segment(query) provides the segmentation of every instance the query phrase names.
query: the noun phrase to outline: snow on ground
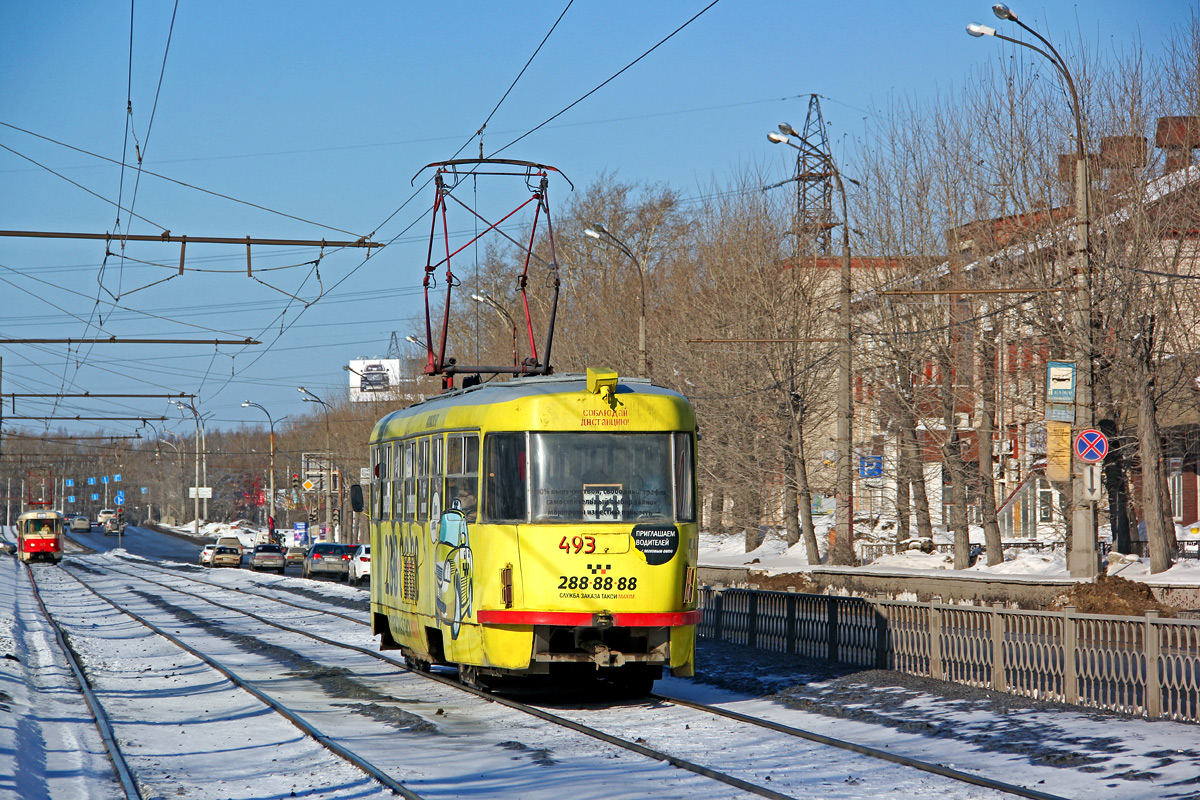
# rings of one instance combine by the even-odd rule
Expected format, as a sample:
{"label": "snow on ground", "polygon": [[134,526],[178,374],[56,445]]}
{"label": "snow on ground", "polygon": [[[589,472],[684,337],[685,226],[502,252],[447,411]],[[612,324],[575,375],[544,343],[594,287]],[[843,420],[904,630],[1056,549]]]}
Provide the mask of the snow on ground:
{"label": "snow on ground", "polygon": [[[761,544],[750,552],[745,552],[746,538],[742,533],[716,537],[702,531],[699,550],[699,562],[702,567],[746,568],[772,575],[802,572],[817,567],[824,569],[850,569],[867,572],[953,572],[953,556],[945,553],[926,553],[916,550],[880,556],[866,566],[832,567],[824,564],[810,565],[803,541],[789,548],[778,532],[768,530]],[[1013,580],[1057,578],[1071,580],[1063,549],[1052,550],[1053,542],[1045,541],[1042,551],[1008,545],[1003,563],[988,567],[982,558],[974,566],[955,574],[967,577],[1003,575]],[[1108,574],[1156,585],[1200,585],[1200,558],[1181,558],[1167,571],[1151,576],[1148,558],[1114,555],[1109,559]],[[826,553],[834,516],[826,514],[813,518],[822,559]],[[1200,530],[1200,523],[1177,526],[1177,536],[1184,547],[1198,539],[1194,531]],[[982,527],[972,526],[969,537],[972,544],[982,544],[984,540]],[[951,543],[953,537],[942,529],[934,529],[934,543]],[[874,540],[882,542],[894,540],[888,535],[893,528],[885,521],[875,528],[885,534]],[[1006,540],[1004,544],[1028,543],[1032,540]]]}

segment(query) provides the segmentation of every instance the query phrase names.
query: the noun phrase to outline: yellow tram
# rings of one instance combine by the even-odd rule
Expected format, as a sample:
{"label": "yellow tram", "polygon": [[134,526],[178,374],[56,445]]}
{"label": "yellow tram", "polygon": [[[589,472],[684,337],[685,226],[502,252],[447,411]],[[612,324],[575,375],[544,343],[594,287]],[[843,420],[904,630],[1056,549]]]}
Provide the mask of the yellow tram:
{"label": "yellow tram", "polygon": [[23,512],[16,520],[17,556],[21,561],[47,560],[56,564],[61,561],[63,553],[63,541],[64,517],[56,511],[39,510]]}
{"label": "yellow tram", "polygon": [[377,423],[369,442],[373,477],[367,498],[357,495],[355,506],[369,515],[373,561],[371,599],[373,632],[382,637],[381,649],[401,648],[410,667],[428,669],[431,664],[458,665],[462,681],[477,684],[492,676],[535,675],[584,680],[604,679],[634,691],[648,691],[665,666],[676,676],[692,675],[695,649],[697,536],[694,411],[684,396],[641,379],[619,379],[616,373],[591,370],[586,375],[534,376],[451,391],[390,414]]}

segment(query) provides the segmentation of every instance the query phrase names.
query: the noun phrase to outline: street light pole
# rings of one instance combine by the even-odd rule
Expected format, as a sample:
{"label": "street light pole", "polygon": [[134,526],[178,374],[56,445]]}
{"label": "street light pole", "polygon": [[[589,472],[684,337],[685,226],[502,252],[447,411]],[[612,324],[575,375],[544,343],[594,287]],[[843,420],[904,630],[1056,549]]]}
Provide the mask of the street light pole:
{"label": "street light pole", "polygon": [[[298,391],[306,396],[301,399],[306,402],[315,402],[322,405],[326,431],[326,451],[325,460],[326,464],[325,487],[325,525],[327,533],[333,534],[332,519],[332,454],[328,410],[328,406],[322,399],[303,387],[298,387]],[[337,536],[333,541],[337,541]]]}
{"label": "street light pole", "polygon": [[270,496],[269,503],[269,536],[273,541],[275,533],[275,501],[276,495],[275,472],[275,444],[274,421],[267,409],[259,404],[248,400],[242,403],[242,407],[255,407],[262,411],[267,417],[269,422],[270,462],[269,487]]}
{"label": "street light pole", "polygon": [[[999,19],[1013,22],[1045,44],[1046,50],[1020,40],[1005,36],[988,26],[972,23],[967,26],[967,32],[974,37],[992,36],[1035,51],[1050,61],[1063,79],[1071,98],[1071,111],[1075,122],[1076,166],[1075,172],[1076,248],[1082,258],[1074,261],[1073,270],[1075,307],[1073,313],[1075,332],[1074,356],[1076,368],[1074,420],[1076,432],[1092,428],[1094,423],[1091,324],[1091,259],[1089,243],[1090,212],[1088,163],[1081,103],[1075,84],[1065,61],[1049,41],[1034,29],[1019,20],[1015,12],[1003,3],[995,3],[992,10]],[[1072,458],[1072,537],[1067,566],[1072,577],[1094,578],[1098,571],[1095,512],[1093,503],[1084,499],[1087,465],[1081,459]]]}
{"label": "street light pole", "polygon": [[[774,143],[786,144],[803,153],[807,152],[825,160],[836,183],[841,200],[843,241],[839,289],[839,326],[841,330],[837,348],[839,368],[836,419],[837,453],[835,487],[836,520],[834,541],[830,555],[831,563],[848,565],[854,563],[853,528],[854,509],[852,449],[852,405],[851,374],[853,366],[852,351],[853,332],[851,311],[852,291],[848,206],[843,180],[831,153],[820,151],[813,147],[789,125],[784,124],[779,127],[788,134],[768,132],[768,139]],[[799,139],[805,146],[799,146],[790,140]]]}
{"label": "street light pole", "polygon": [[172,403],[182,410],[190,410],[194,417],[196,429],[195,437],[195,465],[194,532],[197,539],[200,534],[200,527],[199,523],[200,515],[200,450],[201,446],[200,425],[200,415],[190,400],[187,405],[179,401],[172,401]]}
{"label": "street light pole", "polygon": [[632,261],[638,272],[640,289],[639,344],[639,372],[641,377],[649,377],[648,363],[646,345],[646,300],[644,272],[641,262],[627,245],[627,244],[612,233],[602,223],[593,223],[592,227],[585,230],[585,235],[594,239],[606,238],[612,242]]}

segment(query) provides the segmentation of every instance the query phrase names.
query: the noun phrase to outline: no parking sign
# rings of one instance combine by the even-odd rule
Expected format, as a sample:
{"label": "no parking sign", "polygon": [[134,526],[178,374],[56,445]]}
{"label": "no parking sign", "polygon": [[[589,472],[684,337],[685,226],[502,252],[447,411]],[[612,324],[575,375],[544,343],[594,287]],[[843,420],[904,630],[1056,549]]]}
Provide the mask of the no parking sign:
{"label": "no parking sign", "polygon": [[1108,441],[1104,434],[1094,429],[1087,429],[1082,431],[1076,436],[1074,444],[1075,456],[1088,463],[1097,463],[1103,460],[1108,451]]}

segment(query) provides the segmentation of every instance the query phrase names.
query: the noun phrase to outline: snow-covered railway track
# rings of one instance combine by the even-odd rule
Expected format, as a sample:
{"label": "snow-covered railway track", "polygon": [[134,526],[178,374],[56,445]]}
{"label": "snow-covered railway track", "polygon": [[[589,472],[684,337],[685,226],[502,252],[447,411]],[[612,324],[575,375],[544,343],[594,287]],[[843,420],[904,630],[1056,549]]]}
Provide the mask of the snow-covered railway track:
{"label": "snow-covered railway track", "polygon": [[[114,741],[119,737],[131,751],[156,745],[160,747],[150,756],[126,754],[135,767],[138,784],[148,788],[148,796],[228,797],[261,796],[262,791],[280,792],[280,779],[298,780],[291,792],[333,785],[336,797],[388,797],[399,795],[412,800],[426,800],[356,754],[278,700],[213,657],[188,644],[185,640],[72,575],[72,581],[112,611],[106,615],[79,593],[55,581],[60,600],[70,597],[70,605],[57,609],[58,618],[74,616],[87,607],[73,633],[70,622],[61,626],[76,643],[86,639],[85,628],[97,626],[96,618],[105,618],[104,627],[119,625],[112,617],[123,616],[170,644],[176,653],[163,654],[160,643],[151,638],[143,641],[142,652],[151,652],[151,662],[171,658],[175,673],[147,675],[156,668],[150,665],[130,677],[125,657],[105,648],[94,648],[90,659],[82,645],[81,668],[107,686],[95,693],[99,716],[111,720]],[[307,776],[281,764],[279,772],[250,775],[221,760],[223,739],[231,734],[228,722],[247,717],[257,717],[254,727],[259,746],[294,747],[297,741],[263,718],[263,711],[235,694],[227,696],[213,670],[308,736],[311,742],[366,774],[370,779],[338,769],[338,764],[322,763],[320,755],[312,750],[304,753]],[[156,717],[134,691],[116,688],[121,683],[154,681],[180,679],[185,685],[181,698],[196,691],[217,694],[221,699],[205,700],[199,716],[214,714],[207,721],[194,716]],[[139,725],[177,728],[179,738],[200,749],[189,754],[213,760],[206,771],[174,760],[164,741],[134,733]],[[218,731],[189,738],[189,734],[215,718]],[[180,649],[207,667],[206,671],[177,657]],[[54,575],[63,576],[71,571],[62,569],[40,576],[43,581]],[[161,709],[161,698],[154,698],[148,704]],[[112,678],[115,671],[126,673],[124,677]],[[370,787],[371,779],[382,787]],[[286,761],[273,757],[272,764]],[[241,788],[231,785],[246,780]],[[120,638],[129,639],[127,629]]]}
{"label": "snow-covered railway track", "polygon": [[[268,626],[284,633],[310,639],[325,646],[353,652],[387,664],[396,674],[394,678],[407,678],[412,681],[436,681],[451,697],[469,695],[479,708],[498,705],[550,723],[559,728],[566,728],[592,739],[597,739],[619,748],[636,753],[652,760],[693,773],[701,778],[719,782],[742,792],[776,800],[793,800],[793,796],[719,770],[693,763],[676,755],[653,749],[643,744],[606,733],[536,708],[473,690],[441,676],[410,672],[401,663],[360,645],[331,639],[308,630],[293,627],[234,606],[221,603],[213,598],[148,578],[145,573],[135,574],[108,566],[105,571],[127,578],[150,582],[158,587]],[[221,663],[202,653],[107,595],[107,592],[88,586],[97,596],[102,597],[128,615],[212,665],[232,680],[253,691],[253,681],[240,679],[230,667],[228,660]],[[652,769],[651,786],[633,792],[630,796],[662,795],[663,774]],[[694,786],[683,796],[714,797],[711,787],[706,791]],[[596,796],[608,797],[622,796],[607,787]],[[578,751],[595,750],[594,745],[587,745],[582,740],[577,745]],[[561,744],[562,732],[549,734],[548,739]],[[623,781],[630,779],[627,762],[621,772]],[[171,574],[174,578],[201,583],[206,582]],[[523,746],[525,750],[540,751],[546,748]],[[278,603],[276,599],[254,594],[261,599]],[[666,782],[678,784],[681,779],[673,777]],[[602,755],[602,760],[612,760],[612,754]],[[279,647],[275,642],[265,643],[270,647]],[[270,702],[270,698],[261,695],[263,702]],[[509,718],[502,727],[512,725]],[[228,618],[222,618],[222,624],[229,622]],[[286,604],[293,608],[302,608],[293,604]],[[367,642],[372,641],[367,631]],[[101,572],[89,566],[90,571]],[[335,612],[333,616],[346,617]],[[544,728],[540,735],[547,736]]]}
{"label": "snow-covered railway track", "polygon": [[[127,800],[142,800],[142,795],[117,742],[110,719],[90,686],[78,658],[63,632],[45,605],[38,590],[33,568],[28,564],[19,564],[28,578],[32,596],[46,625],[53,634],[58,656],[65,661],[83,698],[113,770],[115,783]],[[62,785],[44,787],[48,794],[65,791]],[[23,754],[30,759],[37,759],[38,755],[30,749]],[[89,781],[89,776],[79,773],[80,780]]]}
{"label": "snow-covered railway track", "polygon": [[[640,737],[620,736],[600,729],[606,724],[602,710],[583,711],[573,719],[500,696],[477,692],[434,674],[435,679],[538,718],[564,726],[609,743],[724,782],[742,790],[769,797],[787,797],[787,773],[798,762],[828,764],[835,771],[843,767],[862,772],[864,759],[831,759],[825,750],[834,746],[871,759],[880,759],[899,765],[885,770],[922,770],[942,778],[947,788],[935,792],[940,796],[959,796],[963,786],[973,786],[1037,800],[1055,800],[1056,796],[981,776],[835,739],[804,730],[711,707],[668,698],[656,698],[659,704],[645,711],[657,720],[645,723],[657,727],[668,708],[675,717],[673,731],[655,730],[656,738],[669,740],[672,746],[655,749]],[[679,745],[697,739],[684,731],[716,728],[702,716],[723,716],[721,738],[725,741],[763,741],[764,749],[784,756],[757,760],[747,770],[745,754],[739,753],[740,764],[733,767],[701,766],[697,761],[713,762],[712,753],[697,754]],[[251,597],[310,613],[316,611],[345,620],[367,627],[365,619],[329,609],[318,609],[268,595],[236,588],[239,606]],[[313,637],[312,630],[299,630],[242,609],[217,603],[209,592],[203,596],[160,582],[160,586],[248,615],[261,623]],[[213,584],[171,571],[154,569],[166,578],[200,584],[211,590]],[[344,642],[332,642],[338,646],[351,647],[373,657],[396,663],[383,654]],[[901,778],[894,787],[882,788],[883,793],[898,791],[906,782]],[[618,715],[628,718],[634,709],[621,707]],[[631,727],[627,721],[617,728],[627,734]],[[737,777],[738,772],[751,774],[751,779]],[[138,578],[148,579],[140,565]],[[969,791],[962,796],[980,796]],[[703,717],[688,716],[690,711]],[[797,740],[808,740],[802,746]],[[758,730],[747,731],[748,725]]]}

